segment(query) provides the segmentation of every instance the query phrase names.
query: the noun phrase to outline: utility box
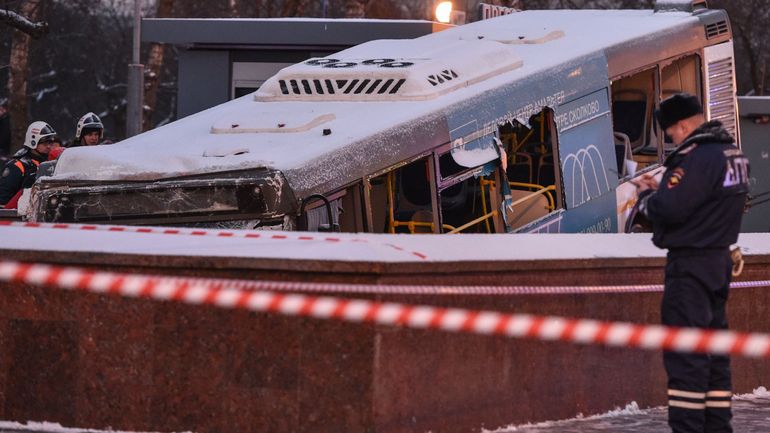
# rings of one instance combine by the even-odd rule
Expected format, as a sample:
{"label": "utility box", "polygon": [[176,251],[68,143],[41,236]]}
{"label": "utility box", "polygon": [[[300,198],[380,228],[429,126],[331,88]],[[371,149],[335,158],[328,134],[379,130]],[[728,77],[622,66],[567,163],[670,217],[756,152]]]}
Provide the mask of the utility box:
{"label": "utility box", "polygon": [[255,91],[270,77],[283,68],[313,57],[323,57],[353,46],[376,39],[411,39],[451,27],[444,24],[420,20],[326,19],[142,19],[142,41],[175,45],[179,49],[177,118],[181,118]]}
{"label": "utility box", "polygon": [[770,96],[747,96],[738,98],[740,118],[740,129],[742,148],[750,162],[750,173],[752,205],[744,216],[741,231],[746,232],[770,232],[770,222],[767,218],[767,209],[770,205]]}

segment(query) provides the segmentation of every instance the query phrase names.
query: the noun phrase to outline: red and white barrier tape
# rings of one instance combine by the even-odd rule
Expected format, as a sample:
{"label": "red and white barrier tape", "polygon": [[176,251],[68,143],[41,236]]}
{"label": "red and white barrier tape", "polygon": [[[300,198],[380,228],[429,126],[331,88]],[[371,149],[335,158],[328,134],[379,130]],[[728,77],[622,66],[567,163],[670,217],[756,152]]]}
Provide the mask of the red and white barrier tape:
{"label": "red and white barrier tape", "polygon": [[[344,242],[378,244],[359,238],[352,238],[323,235],[316,235],[309,233],[300,232],[288,234],[286,232],[274,233],[267,231],[239,230],[214,230],[134,226],[83,224],[45,223],[9,221],[0,221],[0,226],[70,230],[117,232],[169,235],[204,236],[213,237],[282,240],[315,241],[337,243]],[[391,243],[379,244],[398,251],[407,253],[423,260],[427,259],[427,255],[417,251],[409,251],[402,247]]]}
{"label": "red and white barrier tape", "polygon": [[[396,285],[299,282],[293,281],[260,281],[236,279],[202,279],[207,284],[215,284],[245,290],[289,292],[337,293],[407,295],[462,295],[485,296],[522,295],[538,295],[610,293],[646,293],[663,292],[663,284],[632,285],[578,286],[459,286],[433,285]],[[732,289],[770,287],[770,279],[730,283]],[[195,279],[183,278],[187,281],[195,281]],[[177,277],[166,277],[173,280]]]}
{"label": "red and white barrier tape", "polygon": [[85,270],[81,268],[26,264],[0,260],[0,281],[15,282],[74,290],[197,304],[208,304],[223,308],[236,309],[357,322],[369,322],[384,325],[480,334],[599,345],[720,354],[731,354],[752,357],[770,357],[770,335],[659,326],[507,313],[376,302],[357,299],[346,299],[242,290],[222,284],[220,279],[213,283],[203,279],[186,280]]}

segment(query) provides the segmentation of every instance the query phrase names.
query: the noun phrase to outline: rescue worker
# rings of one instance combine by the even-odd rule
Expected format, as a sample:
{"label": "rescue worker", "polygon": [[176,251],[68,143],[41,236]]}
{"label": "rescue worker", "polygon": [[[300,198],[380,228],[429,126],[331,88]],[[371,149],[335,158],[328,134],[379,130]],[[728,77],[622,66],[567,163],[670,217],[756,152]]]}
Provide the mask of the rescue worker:
{"label": "rescue worker", "polygon": [[71,147],[82,146],[89,146],[98,145],[103,137],[104,133],[104,127],[100,118],[92,112],[88,112],[80,118],[77,124],[75,138]]}
{"label": "rescue worker", "polygon": [[19,198],[24,188],[30,188],[36,179],[38,165],[48,159],[48,155],[57,139],[57,134],[50,125],[42,121],[35,121],[28,127],[22,149],[17,152],[5,165],[0,178],[0,205],[7,209],[15,209]]}
{"label": "rescue worker", "polygon": [[[677,147],[664,163],[666,170],[659,184],[651,177],[643,177],[639,184],[639,211],[649,219],[653,226],[653,241],[656,246],[668,249],[664,291],[661,309],[662,324],[674,327],[689,327],[724,330],[728,327],[725,309],[733,264],[729,249],[737,240],[748,192],[749,162],[719,121],[704,122],[703,108],[697,98],[688,94],[677,94],[661,102],[656,116],[661,128]],[[663,352],[664,364],[668,377],[668,423],[674,433],[714,433],[731,432],[731,380],[729,356],[672,352]]]}
{"label": "rescue worker", "polygon": [[51,151],[50,149],[48,156],[48,161],[53,161],[58,159],[61,155],[65,149],[61,139],[57,135],[52,143]]}

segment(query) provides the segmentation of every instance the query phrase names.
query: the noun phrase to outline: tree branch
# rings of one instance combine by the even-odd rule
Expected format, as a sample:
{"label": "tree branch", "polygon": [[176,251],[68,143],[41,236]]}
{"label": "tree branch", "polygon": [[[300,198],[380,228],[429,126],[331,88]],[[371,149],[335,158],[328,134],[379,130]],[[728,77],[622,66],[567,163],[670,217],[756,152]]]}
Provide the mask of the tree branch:
{"label": "tree branch", "polygon": [[15,12],[4,9],[0,9],[0,21],[25,33],[36,39],[38,39],[47,33],[49,29],[47,22],[43,21],[35,23],[23,16]]}

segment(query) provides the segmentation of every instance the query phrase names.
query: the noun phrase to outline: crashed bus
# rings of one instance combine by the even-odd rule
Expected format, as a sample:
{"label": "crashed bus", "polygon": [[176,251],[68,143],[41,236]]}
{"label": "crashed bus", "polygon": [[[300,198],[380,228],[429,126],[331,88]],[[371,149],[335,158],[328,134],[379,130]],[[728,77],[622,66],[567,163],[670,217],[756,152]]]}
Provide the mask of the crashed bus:
{"label": "crashed bus", "polygon": [[314,58],[282,70],[255,92],[113,145],[68,149],[32,189],[25,216],[32,221],[226,227],[236,228],[394,233],[624,232],[636,197],[632,179],[646,173],[660,173],[665,156],[674,149],[654,123],[653,112],[661,100],[680,91],[697,95],[708,118],[722,121],[738,141],[732,35],[725,11],[708,9],[704,1],[659,1],[654,10],[548,10],[519,12],[461,26],[414,39],[372,41],[323,58]]}

